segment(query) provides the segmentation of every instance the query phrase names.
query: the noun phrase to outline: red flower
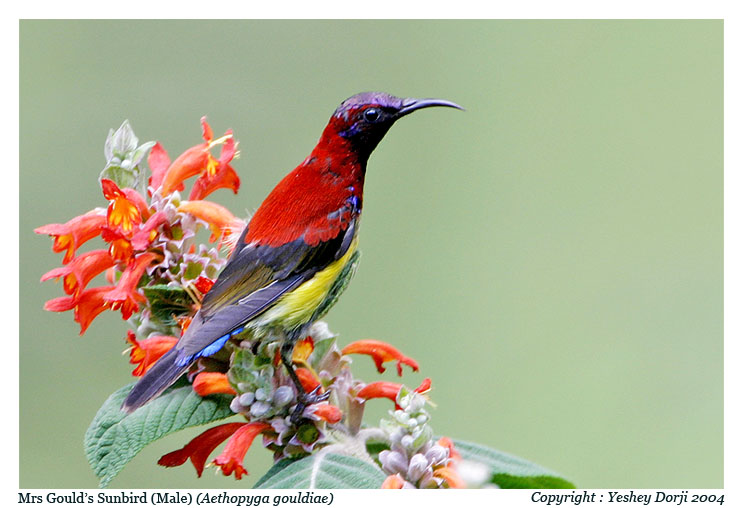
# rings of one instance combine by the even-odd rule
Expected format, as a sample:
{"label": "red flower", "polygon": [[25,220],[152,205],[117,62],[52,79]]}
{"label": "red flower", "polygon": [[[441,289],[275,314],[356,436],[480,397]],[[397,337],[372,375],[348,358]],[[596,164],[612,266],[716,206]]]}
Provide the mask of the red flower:
{"label": "red flower", "polygon": [[341,410],[337,407],[333,405],[325,403],[327,404],[319,404],[315,406],[313,411],[313,415],[329,423],[334,424],[340,422],[342,418],[342,414]]}
{"label": "red flower", "polygon": [[184,464],[186,460],[190,459],[196,470],[199,477],[201,476],[208,456],[224,441],[246,424],[241,422],[224,424],[211,428],[199,435],[188,443],[181,449],[174,451],[163,456],[159,459],[158,464],[167,467],[174,467]]}
{"label": "red flower", "polygon": [[65,266],[53,269],[42,276],[41,281],[45,281],[49,279],[63,277],[63,283],[64,291],[68,294],[79,294],[95,276],[114,265],[114,261],[107,250],[94,250],[74,258],[70,263]]}
{"label": "red flower", "polygon": [[156,190],[161,186],[167,170],[170,165],[170,159],[166,151],[158,141],[150,151],[148,158],[148,164],[152,174],[149,180],[149,186]]}
{"label": "red flower", "polygon": [[414,391],[421,394],[424,394],[429,392],[431,388],[431,379],[429,378],[425,378],[422,382]]}
{"label": "red flower", "polygon": [[196,181],[189,196],[189,200],[197,200],[202,199],[221,187],[231,189],[236,195],[240,185],[240,180],[234,169],[229,163],[233,158],[236,152],[236,144],[232,135],[232,131],[228,130],[224,136],[229,136],[224,143],[222,149],[218,163],[215,168],[213,173],[209,171],[204,172]]}
{"label": "red flower", "polygon": [[[232,188],[236,193],[239,186],[239,178],[229,164],[235,154],[235,146],[232,131],[228,130],[223,137],[215,140],[211,129],[204,116],[201,120],[202,124],[202,136],[205,142],[190,148],[181,154],[170,166],[163,177],[162,186],[163,195],[168,195],[177,190],[184,190],[183,182],[187,179],[198,174],[202,175],[192,191],[191,199],[196,199],[204,197],[215,189],[222,187]],[[219,160],[215,159],[209,149],[222,143],[222,152]]]}
{"label": "red flower", "polygon": [[245,227],[245,222],[237,218],[226,208],[216,203],[203,200],[185,201],[178,208],[178,212],[188,213],[208,223],[212,234],[209,241],[213,242],[223,237],[229,236],[236,232],[239,234]]}
{"label": "red flower", "polygon": [[315,375],[308,369],[303,367],[295,368],[295,372],[301,383],[306,393],[312,392],[315,388],[321,384]]}
{"label": "red flower", "polygon": [[53,249],[54,252],[66,251],[63,261],[66,265],[73,257],[77,249],[84,243],[97,236],[101,233],[101,227],[106,224],[106,217],[102,215],[99,211],[94,210],[82,215],[74,218],[64,224],[49,224],[35,229],[34,232],[38,234],[48,234],[54,238]]}
{"label": "red flower", "polygon": [[112,259],[117,262],[129,262],[134,254],[134,249],[130,240],[118,231],[110,229],[107,225],[101,228],[101,237],[105,242],[109,243],[108,251]]}
{"label": "red flower", "polygon": [[[129,189],[129,195],[120,189],[113,180],[102,179],[101,182],[104,197],[110,201],[107,212],[107,219],[108,227],[115,231],[119,231],[128,237],[132,234],[135,226],[141,223],[142,219],[142,208],[146,209],[146,202],[144,206],[139,201],[145,202],[135,191]],[[136,199],[137,195],[140,199]]]}
{"label": "red flower", "polygon": [[217,372],[202,372],[197,375],[192,384],[194,390],[199,396],[204,397],[213,394],[225,394],[236,395],[235,391],[230,384],[226,374]]}
{"label": "red flower", "polygon": [[[394,402],[397,409],[400,409],[396,402],[398,394],[402,388],[403,384],[385,381],[378,381],[367,385],[358,392],[357,396],[363,399],[368,400],[378,398],[386,398]],[[430,378],[426,378],[414,391],[422,394],[430,391],[431,383]]]}
{"label": "red flower", "polygon": [[137,286],[148,265],[160,255],[150,252],[142,254],[129,264],[123,273],[116,287],[104,295],[104,299],[112,304],[112,309],[115,310],[121,309],[123,319],[129,319],[132,313],[139,309],[139,302],[146,301],[145,297],[137,290]]}
{"label": "red flower", "polygon": [[83,335],[90,323],[101,313],[105,310],[111,308],[111,302],[104,300],[104,294],[109,292],[115,288],[111,286],[104,286],[85,290],[76,296],[68,297],[60,297],[47,301],[44,306],[45,310],[60,312],[74,309],[74,320],[81,325],[80,335]]}
{"label": "red flower", "polygon": [[178,339],[174,337],[166,336],[154,336],[144,340],[138,341],[133,331],[128,330],[126,340],[131,346],[129,349],[130,363],[137,366],[132,373],[135,376],[143,376],[155,362],[172,348],[177,343]]}
{"label": "red flower", "polygon": [[462,489],[467,487],[466,483],[462,480],[457,471],[453,466],[445,466],[440,468],[434,469],[433,476],[441,479],[445,481],[449,488]]}
{"label": "red flower", "polygon": [[256,436],[268,430],[272,430],[271,426],[264,422],[255,422],[245,424],[235,431],[231,437],[222,453],[214,459],[213,463],[221,468],[224,475],[228,476],[234,472],[236,479],[240,479],[247,472],[243,465],[244,457]]}
{"label": "red flower", "polygon": [[383,373],[385,370],[383,363],[389,361],[397,360],[397,371],[399,376],[402,376],[402,364],[410,366],[416,373],[419,369],[418,363],[414,360],[405,356],[398,350],[390,344],[381,341],[369,339],[354,342],[346,346],[342,351],[343,355],[350,354],[367,354],[371,356],[377,368],[378,372]]}
{"label": "red flower", "polygon": [[205,277],[201,276],[194,282],[194,287],[204,296],[214,285],[215,281]]}
{"label": "red flower", "polygon": [[165,212],[159,211],[151,216],[131,238],[131,245],[133,249],[141,251],[147,249],[158,236],[157,228],[168,222]]}

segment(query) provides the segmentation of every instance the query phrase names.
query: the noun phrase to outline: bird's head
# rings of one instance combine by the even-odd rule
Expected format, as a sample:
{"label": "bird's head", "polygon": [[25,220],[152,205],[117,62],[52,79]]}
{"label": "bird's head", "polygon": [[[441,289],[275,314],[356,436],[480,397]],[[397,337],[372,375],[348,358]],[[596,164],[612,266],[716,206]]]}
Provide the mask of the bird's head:
{"label": "bird's head", "polygon": [[363,92],[344,100],[334,113],[323,136],[339,138],[345,141],[344,145],[348,146],[357,153],[360,159],[365,161],[393,124],[402,117],[420,109],[437,106],[450,107],[464,109],[457,104],[446,100],[434,99],[399,98],[382,92]]}

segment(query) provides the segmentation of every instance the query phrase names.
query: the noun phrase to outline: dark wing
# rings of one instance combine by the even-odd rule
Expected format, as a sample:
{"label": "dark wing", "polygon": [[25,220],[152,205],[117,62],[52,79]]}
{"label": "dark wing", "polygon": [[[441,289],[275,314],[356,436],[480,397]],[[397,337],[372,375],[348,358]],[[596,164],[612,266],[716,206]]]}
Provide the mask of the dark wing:
{"label": "dark wing", "polygon": [[348,223],[348,227],[333,238],[313,246],[306,244],[302,238],[276,248],[239,243],[211,290],[205,295],[200,311],[195,315],[189,327],[174,348],[156,362],[133,388],[122,405],[122,410],[132,412],[157,396],[176,381],[197,357],[213,355],[222,348],[232,334],[238,333],[246,323],[272,306],[280,297],[309,279],[346,253],[355,234],[356,222],[355,218]]}
{"label": "dark wing", "polygon": [[278,247],[250,244],[238,246],[212,288],[204,297],[200,311],[194,317],[187,331],[176,346],[180,365],[188,364],[199,356],[208,356],[219,350],[229,338],[230,333],[237,333],[241,326],[269,308],[282,296],[311,278],[346,253],[355,234],[356,220],[351,220],[347,228],[331,239],[313,246],[306,244],[302,238]]}

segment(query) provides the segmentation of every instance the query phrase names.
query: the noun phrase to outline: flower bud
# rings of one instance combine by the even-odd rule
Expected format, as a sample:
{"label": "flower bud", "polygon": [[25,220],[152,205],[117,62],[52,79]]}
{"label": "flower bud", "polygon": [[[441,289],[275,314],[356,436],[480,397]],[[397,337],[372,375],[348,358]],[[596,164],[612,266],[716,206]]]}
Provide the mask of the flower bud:
{"label": "flower bud", "polygon": [[379,453],[379,459],[383,469],[391,474],[399,473],[405,474],[408,469],[408,461],[402,453],[396,451],[384,450]]}
{"label": "flower bud", "polygon": [[246,392],[248,393],[244,393],[239,396],[239,403],[244,406],[250,406],[255,400],[255,394],[252,392]]}
{"label": "flower bud", "polygon": [[405,448],[408,449],[413,445],[414,437],[408,434],[403,436],[400,441],[401,445]]}
{"label": "flower bud", "polygon": [[240,397],[234,397],[230,404],[230,408],[232,412],[236,413],[240,413],[243,409],[244,407],[240,402]]}
{"label": "flower bud", "polygon": [[429,469],[429,463],[425,456],[419,453],[417,453],[411,457],[409,465],[407,472],[407,476],[410,481],[416,484],[420,478],[421,478],[425,471]]}
{"label": "flower bud", "polygon": [[258,418],[267,414],[271,410],[271,406],[267,403],[262,401],[256,401],[251,405],[250,410],[250,414],[254,417]]}
{"label": "flower bud", "polygon": [[443,464],[448,458],[449,454],[447,449],[437,444],[433,444],[425,454],[426,457],[432,464],[436,465]]}
{"label": "flower bud", "polygon": [[406,425],[409,418],[407,414],[404,411],[400,410],[395,410],[392,414],[393,418],[400,424],[402,425]]}
{"label": "flower bud", "polygon": [[281,386],[275,390],[273,400],[275,407],[282,407],[289,403],[294,397],[293,390],[288,386]]}

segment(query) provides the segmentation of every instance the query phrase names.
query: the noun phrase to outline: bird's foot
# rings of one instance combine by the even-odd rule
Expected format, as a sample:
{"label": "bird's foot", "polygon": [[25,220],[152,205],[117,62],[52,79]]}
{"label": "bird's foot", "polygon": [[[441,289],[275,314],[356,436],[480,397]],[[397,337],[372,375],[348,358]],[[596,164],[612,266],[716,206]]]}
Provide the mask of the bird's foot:
{"label": "bird's foot", "polygon": [[298,401],[290,418],[292,424],[296,425],[303,419],[302,415],[304,411],[308,406],[327,400],[330,395],[330,391],[320,394],[319,391],[322,385],[319,385],[309,393],[303,392],[298,395]]}

